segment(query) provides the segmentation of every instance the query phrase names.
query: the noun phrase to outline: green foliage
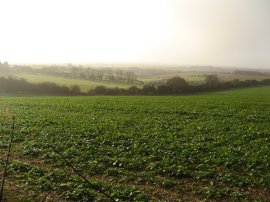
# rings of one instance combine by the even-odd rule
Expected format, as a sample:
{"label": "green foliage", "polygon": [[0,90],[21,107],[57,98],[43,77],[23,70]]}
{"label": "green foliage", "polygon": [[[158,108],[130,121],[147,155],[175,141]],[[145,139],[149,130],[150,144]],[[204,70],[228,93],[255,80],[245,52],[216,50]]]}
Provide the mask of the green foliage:
{"label": "green foliage", "polygon": [[[31,189],[40,192],[54,190],[66,199],[75,201],[104,200],[104,196],[95,192],[73,173],[62,159],[47,146],[50,145],[56,148],[85,176],[92,182],[104,188],[109,195],[124,201],[137,201],[160,200],[147,191],[154,187],[176,193],[180,190],[192,190],[195,195],[202,199],[235,201],[240,200],[266,200],[268,196],[247,194],[250,188],[261,190],[270,189],[270,130],[269,126],[270,118],[270,88],[255,88],[257,89],[238,90],[198,96],[148,97],[19,97],[5,97],[0,100],[1,105],[5,103],[15,113],[17,122],[17,130],[16,137],[20,137],[14,148],[15,160],[9,167],[9,175],[14,175]],[[5,149],[5,140],[1,139],[1,152]]]}
{"label": "green foliage", "polygon": [[169,79],[168,79],[166,83],[168,87],[172,88],[173,89],[182,89],[188,87],[189,85],[183,78],[179,77],[174,77]]}

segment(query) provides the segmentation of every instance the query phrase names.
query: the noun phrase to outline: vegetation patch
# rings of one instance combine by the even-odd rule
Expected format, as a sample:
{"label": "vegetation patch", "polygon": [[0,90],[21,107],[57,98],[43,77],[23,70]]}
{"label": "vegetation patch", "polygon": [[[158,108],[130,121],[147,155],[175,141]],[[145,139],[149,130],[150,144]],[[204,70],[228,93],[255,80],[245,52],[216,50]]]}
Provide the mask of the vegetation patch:
{"label": "vegetation patch", "polygon": [[[263,87],[229,91],[195,96],[179,96],[145,97],[141,96],[125,97],[110,96],[102,97],[1,97],[0,104],[2,109],[0,130],[1,142],[0,152],[6,154],[10,133],[11,122],[10,114],[16,117],[16,123],[5,187],[5,194],[8,198],[12,196],[32,200],[41,199],[71,201],[107,201],[108,197],[95,189],[71,168],[70,164],[93,185],[103,191],[115,200],[124,201],[178,200],[189,201],[209,200],[214,201],[269,201],[270,177],[269,163],[270,159],[269,119],[270,115],[270,87]],[[5,155],[1,155],[1,172],[4,168]]]}

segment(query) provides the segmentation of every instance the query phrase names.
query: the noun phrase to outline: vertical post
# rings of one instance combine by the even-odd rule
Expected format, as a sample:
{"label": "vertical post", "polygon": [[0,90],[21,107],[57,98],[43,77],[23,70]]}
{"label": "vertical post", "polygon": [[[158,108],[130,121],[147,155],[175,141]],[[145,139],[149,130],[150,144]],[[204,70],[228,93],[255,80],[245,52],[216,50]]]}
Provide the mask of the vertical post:
{"label": "vertical post", "polygon": [[14,118],[13,116],[12,121],[11,135],[10,137],[8,147],[8,152],[6,158],[6,159],[4,167],[4,171],[1,185],[0,196],[0,202],[4,201],[3,200],[3,196],[4,188],[5,180],[7,173],[7,169],[9,162],[10,155],[11,151],[11,148],[13,140],[15,128],[15,116]]}

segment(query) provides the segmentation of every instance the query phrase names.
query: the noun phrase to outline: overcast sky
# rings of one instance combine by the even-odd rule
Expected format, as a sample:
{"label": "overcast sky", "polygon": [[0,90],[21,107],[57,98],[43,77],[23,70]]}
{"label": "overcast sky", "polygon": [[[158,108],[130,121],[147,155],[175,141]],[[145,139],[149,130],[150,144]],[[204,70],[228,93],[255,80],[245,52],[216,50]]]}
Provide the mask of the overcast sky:
{"label": "overcast sky", "polygon": [[266,68],[270,68],[270,0],[22,0],[0,0],[0,61],[7,60],[11,63],[65,63],[69,62],[80,63],[141,63],[193,65],[240,66]]}

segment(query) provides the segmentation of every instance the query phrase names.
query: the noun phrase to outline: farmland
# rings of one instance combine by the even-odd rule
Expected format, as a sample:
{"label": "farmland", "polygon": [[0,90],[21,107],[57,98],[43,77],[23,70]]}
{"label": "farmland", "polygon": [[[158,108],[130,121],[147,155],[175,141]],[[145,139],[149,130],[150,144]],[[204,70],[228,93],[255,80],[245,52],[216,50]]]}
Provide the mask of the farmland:
{"label": "farmland", "polygon": [[[262,87],[188,96],[168,96],[156,97],[152,96],[108,97],[1,97],[0,104],[2,109],[1,118],[1,137],[0,146],[1,154],[6,153],[11,124],[11,118],[14,114],[16,123],[15,137],[12,145],[11,156],[5,187],[5,193],[7,198],[40,200],[45,198],[52,201],[58,199],[64,201],[107,201],[108,197],[92,188],[71,168],[70,164],[84,176],[90,182],[110,196],[120,201],[156,201],[160,200],[173,201],[199,201],[203,200],[216,201],[270,201],[270,175],[270,87]],[[5,155],[1,155],[0,163],[3,165]]]}
{"label": "farmland", "polygon": [[154,75],[146,76],[142,76],[138,78],[140,80],[146,82],[157,80],[167,79],[171,78],[175,76],[179,76],[187,81],[192,84],[199,84],[204,82],[205,80],[205,76],[208,75],[216,74],[218,78],[221,82],[227,81],[231,81],[235,79],[239,79],[240,81],[251,80],[257,80],[259,81],[265,79],[269,79],[270,77],[269,75],[251,75],[237,74],[228,72],[222,73],[224,72],[201,72],[197,71],[199,72],[188,72],[170,73],[166,73]]}
{"label": "farmland", "polygon": [[[82,79],[66,78],[58,76],[52,76],[44,74],[24,73],[15,73],[9,75],[14,76],[17,78],[21,78],[25,79],[31,83],[35,83],[49,82],[53,82],[59,85],[63,85],[69,87],[73,85],[78,85],[83,93],[88,92],[89,90],[101,85],[111,88],[116,87],[127,88],[131,86],[132,86],[132,84],[117,82],[108,81],[88,80]],[[142,85],[140,84],[136,84],[136,86],[141,87]]]}
{"label": "farmland", "polygon": [[241,81],[254,80],[261,81],[266,79],[270,79],[270,74],[262,70],[259,71],[241,70],[232,69],[228,70],[216,67],[209,68],[203,67],[198,67],[194,69],[194,67],[180,67],[173,69],[163,70],[165,69],[140,67],[141,68],[130,67],[122,68],[118,66],[115,68],[106,68],[104,65],[98,68],[75,66],[38,66],[40,67],[32,66],[15,66],[7,66],[6,69],[0,67],[0,76],[5,77],[11,77],[19,79],[24,79],[30,83],[35,85],[43,83],[55,83],[56,85],[70,87],[77,85],[82,93],[86,93],[94,89],[99,86],[103,86],[107,88],[118,88],[127,89],[134,86],[141,88],[146,85],[153,85],[155,86],[164,84],[165,81],[174,77],[178,76],[186,80],[191,85],[196,86],[205,84],[208,76],[215,75],[220,83],[231,82],[236,80]]}

